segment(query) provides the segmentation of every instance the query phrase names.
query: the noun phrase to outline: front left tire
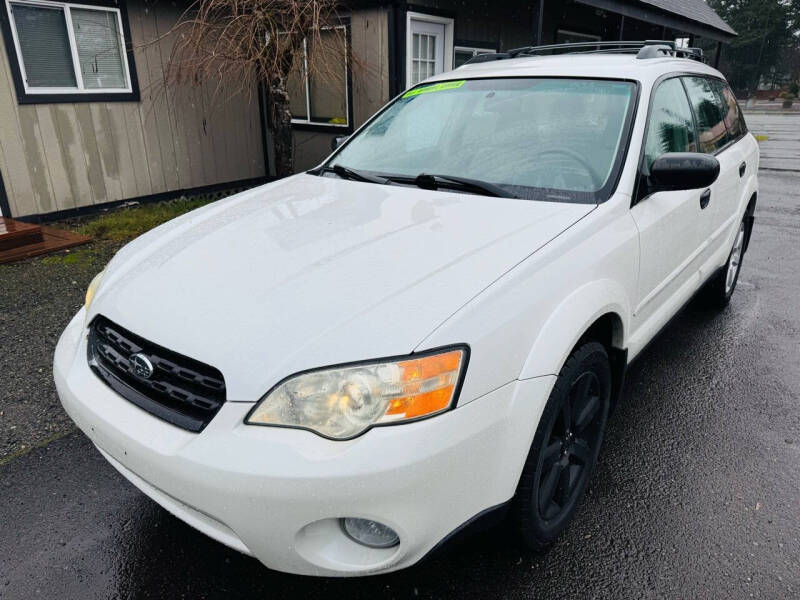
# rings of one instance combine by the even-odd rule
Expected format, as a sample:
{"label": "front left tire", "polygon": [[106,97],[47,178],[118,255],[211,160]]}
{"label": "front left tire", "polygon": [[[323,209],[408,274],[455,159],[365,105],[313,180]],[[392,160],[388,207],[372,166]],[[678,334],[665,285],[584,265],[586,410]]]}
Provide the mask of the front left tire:
{"label": "front left tire", "polygon": [[596,342],[586,342],[573,351],[561,370],[545,407],[523,470],[512,506],[512,521],[524,544],[532,550],[541,551],[551,545],[566,528],[573,517],[594,469],[608,417],[611,396],[612,378],[609,356],[604,346]]}

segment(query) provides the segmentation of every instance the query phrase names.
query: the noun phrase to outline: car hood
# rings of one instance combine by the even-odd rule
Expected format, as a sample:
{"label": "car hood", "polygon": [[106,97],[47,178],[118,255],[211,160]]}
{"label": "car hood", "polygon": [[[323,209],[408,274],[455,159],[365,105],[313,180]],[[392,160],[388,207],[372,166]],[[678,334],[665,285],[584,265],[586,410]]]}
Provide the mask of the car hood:
{"label": "car hood", "polygon": [[594,205],[527,201],[363,183],[302,174],[244,192],[190,213],[148,232],[121,250],[109,266],[88,315],[101,314],[148,340],[221,369],[226,380],[229,400],[256,401],[283,377],[312,367],[411,353],[429,333],[483,289],[593,209]]}

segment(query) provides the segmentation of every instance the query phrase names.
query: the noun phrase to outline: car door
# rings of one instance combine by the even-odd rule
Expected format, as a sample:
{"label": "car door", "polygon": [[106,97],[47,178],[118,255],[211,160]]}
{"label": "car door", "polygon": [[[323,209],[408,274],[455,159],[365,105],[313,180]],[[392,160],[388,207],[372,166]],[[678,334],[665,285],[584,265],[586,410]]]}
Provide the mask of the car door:
{"label": "car door", "polygon": [[[704,208],[703,196],[707,190],[658,191],[649,195],[646,191],[646,185],[641,184],[631,211],[639,231],[640,247],[640,267],[637,300],[633,318],[634,329],[642,328],[642,336],[649,337],[647,331],[656,331],[699,286],[700,250],[710,231],[710,216]],[[640,181],[645,180],[655,159],[667,152],[691,152],[698,151],[693,117],[684,88],[678,76],[660,82],[652,94],[643,156],[640,168]]]}
{"label": "car door", "polygon": [[[741,159],[738,169],[738,195],[739,202],[735,209],[734,215],[738,217],[747,199],[743,197],[746,192],[748,179],[758,171],[758,148],[757,143],[752,137],[747,135],[747,127],[739,105],[729,85],[719,81],[722,96],[726,111],[725,122],[729,132],[733,138]],[[736,219],[729,230],[730,234],[737,229],[738,219]]]}
{"label": "car door", "polygon": [[703,253],[703,264],[700,275],[704,279],[711,275],[718,264],[722,245],[726,244],[732,227],[737,219],[740,194],[740,181],[739,170],[744,158],[740,146],[736,143],[739,136],[726,125],[728,110],[723,97],[724,82],[715,78],[699,76],[684,77],[684,81],[696,121],[700,152],[714,155],[720,163],[720,171],[718,179],[711,187],[711,195],[707,208],[710,218],[710,228]]}

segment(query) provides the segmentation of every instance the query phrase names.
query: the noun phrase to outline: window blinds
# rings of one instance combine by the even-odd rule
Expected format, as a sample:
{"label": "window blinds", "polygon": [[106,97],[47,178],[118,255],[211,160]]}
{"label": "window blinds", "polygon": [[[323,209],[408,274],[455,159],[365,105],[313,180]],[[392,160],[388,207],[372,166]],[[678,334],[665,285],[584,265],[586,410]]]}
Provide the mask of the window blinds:
{"label": "window blinds", "polygon": [[21,4],[11,4],[12,11],[20,46],[28,87],[76,87],[76,82],[63,8],[50,8]]}

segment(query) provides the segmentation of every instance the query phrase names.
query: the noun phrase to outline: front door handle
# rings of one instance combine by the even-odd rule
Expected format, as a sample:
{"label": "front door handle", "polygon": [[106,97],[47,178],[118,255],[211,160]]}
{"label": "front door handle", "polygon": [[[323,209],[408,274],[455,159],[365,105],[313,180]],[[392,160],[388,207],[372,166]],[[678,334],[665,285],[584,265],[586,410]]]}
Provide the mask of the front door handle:
{"label": "front door handle", "polygon": [[743,177],[746,171],[746,162],[742,162],[739,167],[739,173],[740,177]]}
{"label": "front door handle", "polygon": [[711,190],[707,188],[700,197],[700,205],[701,209],[705,209],[710,202],[711,196]]}

